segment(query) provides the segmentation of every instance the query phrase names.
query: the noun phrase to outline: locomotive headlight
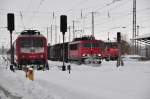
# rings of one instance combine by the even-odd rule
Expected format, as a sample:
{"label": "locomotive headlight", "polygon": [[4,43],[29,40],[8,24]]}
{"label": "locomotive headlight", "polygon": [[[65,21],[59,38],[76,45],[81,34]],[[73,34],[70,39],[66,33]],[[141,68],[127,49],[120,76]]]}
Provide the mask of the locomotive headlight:
{"label": "locomotive headlight", "polygon": [[83,57],[87,55],[86,54],[82,54]]}
{"label": "locomotive headlight", "polygon": [[98,56],[101,56],[101,54],[98,54]]}
{"label": "locomotive headlight", "polygon": [[22,58],[25,58],[24,54],[23,56],[22,54]]}
{"label": "locomotive headlight", "polygon": [[40,55],[41,58],[44,58],[44,55]]}

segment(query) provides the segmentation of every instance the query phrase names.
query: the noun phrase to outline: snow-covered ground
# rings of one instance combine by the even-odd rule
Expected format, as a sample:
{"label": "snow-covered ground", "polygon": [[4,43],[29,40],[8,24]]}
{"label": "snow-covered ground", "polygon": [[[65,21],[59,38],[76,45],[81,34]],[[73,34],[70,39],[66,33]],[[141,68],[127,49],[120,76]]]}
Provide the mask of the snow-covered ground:
{"label": "snow-covered ground", "polygon": [[91,64],[92,65],[81,65],[71,64],[72,69],[70,74],[66,71],[61,71],[59,67],[57,67],[62,65],[62,62],[55,62],[49,61],[50,66],[50,70],[44,71],[34,71],[35,76],[35,80],[33,81],[28,80],[25,76],[25,72],[19,70],[14,73],[12,72],[8,69],[6,69],[6,62],[3,61],[3,59],[0,59],[0,99],[150,99],[150,61],[141,62],[139,61],[126,61],[124,62],[125,66],[116,67],[116,61],[111,61],[107,62],[105,61],[100,65],[95,66]]}

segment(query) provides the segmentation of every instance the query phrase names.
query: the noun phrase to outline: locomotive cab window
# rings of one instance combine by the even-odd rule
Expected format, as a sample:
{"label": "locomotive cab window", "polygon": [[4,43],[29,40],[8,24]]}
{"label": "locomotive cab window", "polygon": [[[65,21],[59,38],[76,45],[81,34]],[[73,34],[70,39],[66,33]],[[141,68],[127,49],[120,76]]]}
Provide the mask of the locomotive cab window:
{"label": "locomotive cab window", "polygon": [[32,40],[24,40],[26,39],[20,41],[21,48],[22,47],[31,47],[32,46],[31,41]]}
{"label": "locomotive cab window", "polygon": [[68,47],[70,47],[70,50],[77,50],[78,48],[78,44],[72,44]]}
{"label": "locomotive cab window", "polygon": [[44,43],[42,39],[37,39],[33,40],[33,47],[43,47],[44,44],[42,43]]}

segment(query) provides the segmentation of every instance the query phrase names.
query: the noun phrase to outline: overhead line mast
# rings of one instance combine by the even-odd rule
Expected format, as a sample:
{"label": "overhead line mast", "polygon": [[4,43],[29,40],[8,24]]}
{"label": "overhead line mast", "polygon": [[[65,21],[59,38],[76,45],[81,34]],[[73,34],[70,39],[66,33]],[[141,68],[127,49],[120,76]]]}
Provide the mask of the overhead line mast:
{"label": "overhead line mast", "polygon": [[97,12],[91,12],[92,16],[92,35],[94,38],[94,14]]}
{"label": "overhead line mast", "polygon": [[136,0],[133,0],[133,29],[132,40],[133,38],[132,42],[133,50],[132,49],[133,53],[131,54],[136,54],[136,41],[134,39],[136,36]]}
{"label": "overhead line mast", "polygon": [[94,12],[92,12],[92,35],[94,38]]}

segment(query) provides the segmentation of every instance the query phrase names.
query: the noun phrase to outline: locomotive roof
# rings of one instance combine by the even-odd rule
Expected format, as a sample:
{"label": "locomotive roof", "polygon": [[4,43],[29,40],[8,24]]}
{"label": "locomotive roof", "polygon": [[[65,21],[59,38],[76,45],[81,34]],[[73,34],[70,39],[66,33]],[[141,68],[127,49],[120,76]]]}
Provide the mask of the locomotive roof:
{"label": "locomotive roof", "polygon": [[81,41],[86,40],[95,40],[95,37],[91,36],[83,36],[85,37],[76,38],[75,37],[73,41],[80,41],[83,40]]}
{"label": "locomotive roof", "polygon": [[19,37],[44,37],[44,36],[40,34],[41,35],[19,35]]}
{"label": "locomotive roof", "polygon": [[40,31],[36,30],[25,30],[21,32],[21,35],[40,35]]}
{"label": "locomotive roof", "polygon": [[103,41],[99,40],[81,40],[77,41],[73,41],[68,44],[74,44],[81,43],[85,43],[94,42],[92,43],[97,42],[101,43],[99,42],[103,43]]}
{"label": "locomotive roof", "polygon": [[44,37],[41,33],[40,35],[40,31],[36,30],[25,30],[21,32],[19,36],[20,37]]}

